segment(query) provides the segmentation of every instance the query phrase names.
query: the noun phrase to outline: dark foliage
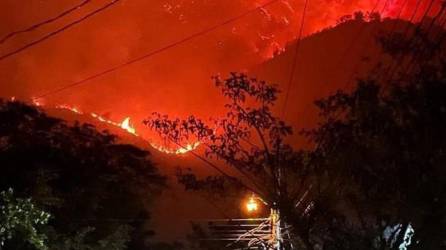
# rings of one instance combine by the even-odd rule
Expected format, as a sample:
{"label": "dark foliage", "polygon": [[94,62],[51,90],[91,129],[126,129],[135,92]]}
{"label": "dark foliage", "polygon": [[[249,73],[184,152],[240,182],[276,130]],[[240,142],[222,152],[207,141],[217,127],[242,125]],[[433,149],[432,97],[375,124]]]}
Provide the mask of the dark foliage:
{"label": "dark foliage", "polygon": [[[320,110],[321,125],[307,134],[318,145],[312,153],[313,164],[319,175],[339,180],[337,196],[343,208],[340,214],[353,223],[355,229],[364,235],[353,239],[362,239],[369,243],[361,245],[366,249],[377,248],[381,249],[398,248],[403,239],[403,233],[393,235],[397,243],[392,244],[382,236],[384,229],[400,225],[402,233],[411,225],[416,229],[411,249],[441,249],[445,247],[446,229],[446,154],[446,56],[444,46],[445,31],[441,30],[435,32],[422,30],[418,27],[414,34],[407,38],[407,34],[392,34],[380,39],[385,45],[384,50],[392,55],[397,62],[397,67],[390,70],[382,69],[368,79],[359,80],[356,88],[350,93],[341,91],[316,103]],[[342,236],[337,242],[354,242]]]}
{"label": "dark foliage", "polygon": [[149,153],[130,145],[119,144],[116,137],[106,132],[98,132],[92,125],[82,124],[68,125],[62,121],[48,116],[40,110],[20,102],[10,102],[0,101],[0,190],[7,190],[11,186],[20,197],[32,197],[33,201],[52,215],[48,232],[53,232],[53,239],[77,234],[84,229],[89,231],[86,242],[96,242],[118,231],[122,225],[132,226],[130,249],[142,249],[144,242],[153,232],[147,230],[147,223],[149,216],[147,209],[151,197],[160,191],[165,181],[148,157]]}
{"label": "dark foliage", "polygon": [[[284,224],[291,225],[299,243],[311,248],[310,235],[312,216],[314,209],[319,207],[310,198],[316,199],[319,194],[312,188],[318,180],[314,179],[309,161],[308,152],[294,150],[286,141],[293,129],[272,113],[272,108],[277,99],[278,91],[277,86],[249,77],[244,74],[233,73],[226,80],[219,77],[214,78],[215,84],[228,101],[225,106],[227,110],[226,116],[205,121],[193,116],[183,119],[172,119],[157,113],[145,121],[146,125],[158,132],[168,141],[178,144],[198,139],[205,148],[205,156],[210,159],[214,158],[224,162],[238,172],[238,181],[232,181],[228,183],[241,184],[245,191],[254,192],[271,207],[280,210]],[[201,180],[190,173],[179,176],[179,180],[189,189],[204,189],[227,186],[228,182],[221,181],[235,179],[223,172],[223,176],[211,177]],[[326,215],[321,209],[317,216]],[[328,184],[323,189],[331,189]]]}
{"label": "dark foliage", "polygon": [[[445,32],[434,25],[436,18],[430,22],[421,24],[402,33],[392,33],[379,38],[385,52],[394,59],[388,69],[382,65],[368,78],[360,80],[352,92],[340,91],[316,103],[320,111],[320,124],[315,128],[302,133],[314,143],[314,148],[307,151],[294,149],[286,143],[286,137],[292,133],[292,129],[271,112],[272,107],[277,99],[278,91],[275,86],[241,74],[233,73],[226,79],[214,78],[216,85],[228,100],[226,116],[207,122],[193,116],[186,119],[175,119],[156,113],[144,123],[172,143],[181,144],[192,139],[202,141],[207,157],[222,160],[239,172],[239,179],[247,190],[255,190],[270,206],[279,209],[284,224],[291,226],[294,245],[304,249],[398,249],[409,239],[404,239],[406,231],[412,227],[416,229],[411,249],[445,249],[446,227],[446,160],[446,79]],[[199,180],[192,175],[187,174],[188,183],[196,183],[195,188],[208,188],[204,180]],[[370,20],[378,21],[380,16],[370,15]],[[210,183],[220,179],[210,178]],[[354,18],[363,19],[359,14]]]}

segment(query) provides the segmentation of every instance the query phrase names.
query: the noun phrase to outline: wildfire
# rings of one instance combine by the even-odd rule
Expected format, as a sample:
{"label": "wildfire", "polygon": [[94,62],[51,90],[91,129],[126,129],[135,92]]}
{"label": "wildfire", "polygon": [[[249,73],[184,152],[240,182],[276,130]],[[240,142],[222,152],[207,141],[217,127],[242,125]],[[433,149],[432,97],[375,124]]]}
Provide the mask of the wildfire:
{"label": "wildfire", "polygon": [[[106,118],[96,113],[87,113],[89,115],[98,121],[104,123],[109,124],[118,128],[122,129],[128,133],[138,137],[143,138],[137,133],[135,128],[132,126],[130,117],[126,117],[122,122],[116,122]],[[174,149],[151,142],[145,139],[149,143],[152,147],[161,152],[168,154],[185,154],[191,151],[196,149],[200,144],[201,142],[189,143],[184,146],[177,149]],[[69,111],[78,114],[86,114],[76,107],[64,104],[55,106],[56,109],[61,109]],[[34,98],[32,101],[34,105],[39,106],[43,106],[42,101]]]}
{"label": "wildfire", "polygon": [[136,135],[136,130],[135,128],[131,126],[130,121],[130,117],[125,118],[121,123],[121,126],[120,127],[130,133]]}
{"label": "wildfire", "polygon": [[152,142],[153,143],[150,143],[151,146],[161,152],[163,152],[169,154],[184,154],[191,151],[196,149],[200,144],[200,142],[191,143],[184,146],[175,150],[157,144]]}
{"label": "wildfire", "polygon": [[69,106],[67,105],[57,105],[56,108],[59,109],[63,109],[68,110],[75,113],[79,114],[83,114],[83,112],[81,112],[78,108]]}
{"label": "wildfire", "polygon": [[41,98],[36,98],[32,97],[32,99],[31,99],[33,104],[38,107],[39,107],[43,106],[43,102]]}

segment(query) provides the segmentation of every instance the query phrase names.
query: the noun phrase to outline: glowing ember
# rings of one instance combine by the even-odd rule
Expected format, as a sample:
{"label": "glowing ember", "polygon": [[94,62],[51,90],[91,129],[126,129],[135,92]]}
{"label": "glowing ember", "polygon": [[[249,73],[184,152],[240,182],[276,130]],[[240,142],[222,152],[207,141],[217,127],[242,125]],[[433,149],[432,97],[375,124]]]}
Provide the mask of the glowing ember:
{"label": "glowing ember", "polygon": [[39,106],[37,107],[43,106],[43,102],[41,98],[33,98],[35,97],[31,98],[32,102],[35,106]]}
{"label": "glowing ember", "polygon": [[78,108],[69,106],[67,105],[57,105],[56,108],[59,109],[63,109],[71,111],[78,114],[83,114]]}

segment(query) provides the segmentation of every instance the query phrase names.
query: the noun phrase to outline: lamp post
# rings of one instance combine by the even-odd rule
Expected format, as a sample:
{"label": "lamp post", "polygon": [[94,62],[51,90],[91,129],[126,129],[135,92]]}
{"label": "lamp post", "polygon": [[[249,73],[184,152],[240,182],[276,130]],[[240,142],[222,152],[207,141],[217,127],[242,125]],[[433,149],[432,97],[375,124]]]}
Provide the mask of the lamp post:
{"label": "lamp post", "polygon": [[[265,250],[282,250],[282,235],[280,223],[280,214],[277,208],[272,207],[270,210],[269,220],[270,222],[271,233],[267,244],[269,247]],[[265,205],[269,205],[259,197],[258,197],[253,194],[248,199],[245,205],[246,211],[250,213],[258,212],[259,208],[258,201],[260,201]]]}

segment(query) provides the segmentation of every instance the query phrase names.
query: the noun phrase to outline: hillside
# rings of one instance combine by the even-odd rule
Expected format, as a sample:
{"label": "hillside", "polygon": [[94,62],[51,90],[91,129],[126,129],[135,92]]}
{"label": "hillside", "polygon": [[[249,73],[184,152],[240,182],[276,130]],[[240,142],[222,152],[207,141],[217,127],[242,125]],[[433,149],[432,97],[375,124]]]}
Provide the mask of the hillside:
{"label": "hillside", "polygon": [[[305,38],[301,41],[294,79],[291,85],[286,113],[286,118],[294,127],[296,131],[313,126],[317,121],[317,111],[313,104],[314,100],[321,98],[339,89],[352,86],[353,76],[365,75],[380,59],[390,60],[381,53],[375,38],[377,34],[393,27],[395,21],[388,21],[368,23],[354,21],[350,21],[320,32]],[[169,177],[169,188],[155,203],[153,210],[153,220],[157,233],[157,239],[166,240],[182,240],[177,238],[172,239],[172,235],[184,235],[190,230],[189,221],[206,218],[221,218],[221,214],[215,206],[199,195],[184,191],[182,186],[178,185],[174,176],[177,166],[190,167],[202,175],[214,174],[213,170],[189,154],[183,155],[171,155],[160,152],[154,148],[144,139],[136,137],[117,127],[99,122],[88,115],[79,115],[65,110],[48,110],[50,114],[60,117],[72,122],[76,120],[92,124],[100,130],[107,130],[119,136],[122,142],[136,145],[150,152],[153,160],[160,168],[161,172]],[[277,107],[277,112],[281,112],[284,101],[285,92],[289,80],[292,62],[297,43],[293,41],[284,52],[250,70],[250,74],[264,80],[277,83],[283,91]],[[200,204],[201,209],[197,210],[192,206],[186,205],[178,208],[178,204],[192,204]],[[296,135],[296,143],[300,144],[303,140]],[[231,207],[226,204],[218,204],[219,207]],[[233,214],[237,214],[237,211],[228,211]],[[404,27],[400,21],[398,27]],[[355,69],[357,74],[352,74]]]}
{"label": "hillside", "polygon": [[[294,75],[289,90],[289,98],[286,108],[286,120],[292,124],[296,131],[306,128],[312,128],[317,122],[317,108],[313,105],[314,101],[333,93],[337,90],[349,88],[353,86],[355,78],[364,76],[376,65],[379,60],[384,60],[385,64],[389,62],[388,56],[383,54],[377,41],[378,34],[391,30],[397,22],[397,28],[401,29],[408,24],[402,21],[386,20],[373,22],[353,21],[348,21],[337,26],[312,35],[301,40]],[[290,43],[283,53],[251,69],[250,74],[260,79],[278,84],[283,92],[277,106],[277,112],[283,113],[284,100],[290,79],[292,65],[297,42]],[[297,141],[302,142],[300,137]]]}
{"label": "hillside", "polygon": [[[140,148],[150,152],[150,158],[158,167],[162,175],[168,176],[168,187],[163,192],[154,202],[151,206],[146,208],[151,210],[152,217],[150,221],[152,223],[151,228],[155,229],[156,234],[154,239],[170,241],[177,240],[185,240],[185,238],[178,239],[177,235],[186,235],[190,228],[190,222],[196,220],[201,220],[207,218],[222,218],[221,210],[216,210],[215,203],[210,203],[208,199],[202,195],[192,192],[186,191],[182,185],[178,184],[175,176],[178,167],[189,167],[201,175],[204,176],[216,174],[215,171],[201,161],[190,154],[168,154],[161,152],[154,148],[143,138],[135,136],[120,128],[97,120],[86,114],[78,114],[68,110],[49,108],[51,109],[45,109],[50,115],[62,118],[69,123],[77,122],[90,124],[100,131],[106,131],[117,136],[120,143],[136,145]],[[237,217],[238,211],[234,211],[234,206],[226,203],[220,203],[216,206],[220,208],[224,207],[232,210],[225,209],[225,214],[232,214]],[[189,204],[199,204],[200,209],[197,209],[193,206],[186,205]],[[196,151],[200,152],[199,147]],[[179,204],[185,204],[180,207]]]}

